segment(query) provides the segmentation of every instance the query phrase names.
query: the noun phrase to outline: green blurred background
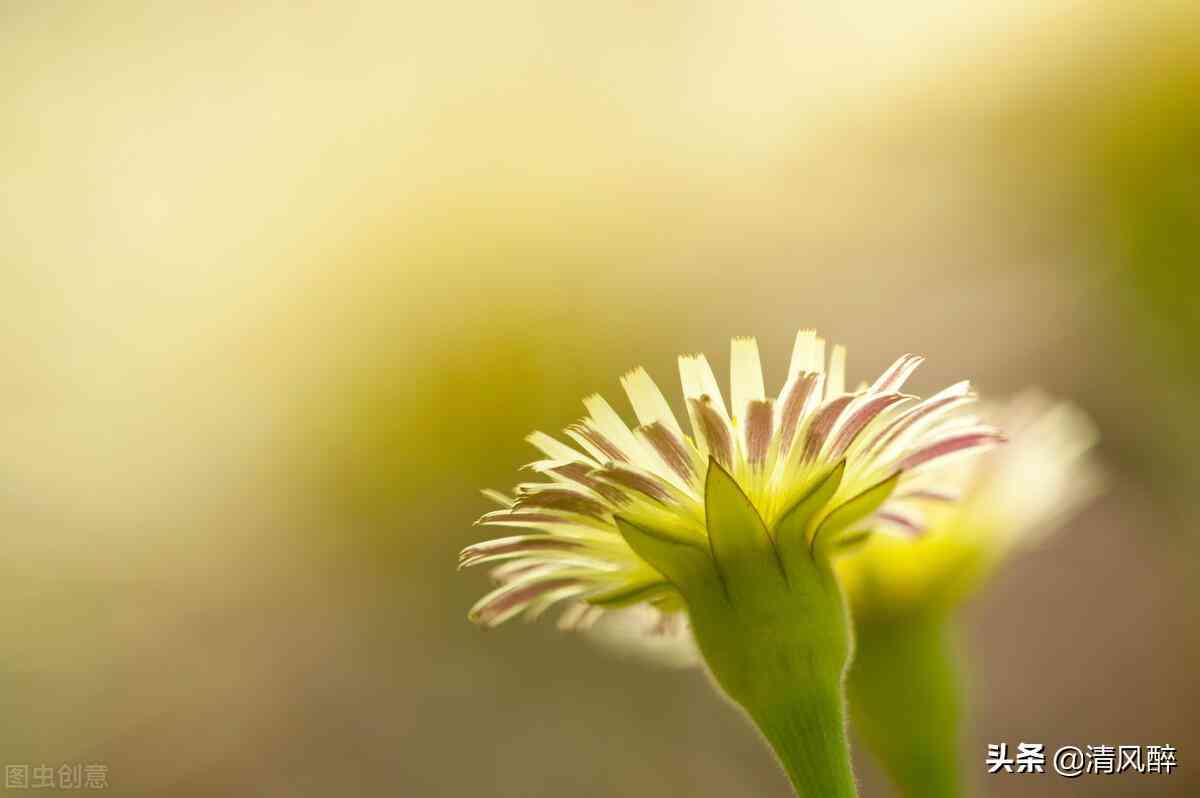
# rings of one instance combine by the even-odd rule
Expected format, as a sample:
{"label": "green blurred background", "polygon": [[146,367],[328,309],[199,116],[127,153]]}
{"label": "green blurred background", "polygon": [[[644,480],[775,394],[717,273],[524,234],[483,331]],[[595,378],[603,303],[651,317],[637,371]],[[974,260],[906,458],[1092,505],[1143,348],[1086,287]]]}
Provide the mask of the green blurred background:
{"label": "green blurred background", "polygon": [[[1200,9],[1192,2],[762,3],[266,3],[8,2],[0,10],[0,319],[0,508],[6,545],[0,564],[0,758],[6,763],[107,762],[113,793],[127,795],[788,796],[786,781],[753,731],[693,672],[651,670],[609,658],[547,624],[480,633],[464,617],[485,579],[453,572],[457,549],[479,538],[480,486],[508,487],[533,454],[520,440],[535,427],[554,432],[583,413],[578,398],[596,389],[619,399],[618,374],[642,363],[673,393],[675,353],[704,349],[724,369],[731,335],[758,335],[771,386],[782,380],[793,331],[807,325],[849,345],[852,379],[869,377],[906,350],[930,356],[915,385],[923,393],[966,375],[995,395],[1034,383],[1074,399],[1098,419],[1112,490],[1040,551],[1016,562],[970,612],[977,790],[985,796],[1200,795],[1197,479],[1200,306]],[[982,776],[987,742],[1176,745],[1181,766],[1173,776]],[[887,795],[879,773],[863,762],[864,796]]]}

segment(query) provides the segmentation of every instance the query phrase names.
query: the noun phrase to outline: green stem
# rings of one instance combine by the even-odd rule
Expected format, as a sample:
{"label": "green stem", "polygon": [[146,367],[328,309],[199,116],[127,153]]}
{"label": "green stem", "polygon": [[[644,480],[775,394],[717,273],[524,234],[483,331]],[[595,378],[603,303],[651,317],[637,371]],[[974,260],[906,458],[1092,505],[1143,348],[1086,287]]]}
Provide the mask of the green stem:
{"label": "green stem", "polygon": [[854,726],[905,798],[960,798],[964,793],[960,746],[964,703],[959,648],[954,626],[942,613],[914,613],[856,622],[856,654],[846,682]]}
{"label": "green stem", "polygon": [[855,798],[857,794],[846,737],[843,701],[840,688],[837,684],[818,687],[811,684],[805,691],[794,691],[786,703],[779,702],[759,707],[745,707],[773,749],[788,775],[797,794],[803,798]]}

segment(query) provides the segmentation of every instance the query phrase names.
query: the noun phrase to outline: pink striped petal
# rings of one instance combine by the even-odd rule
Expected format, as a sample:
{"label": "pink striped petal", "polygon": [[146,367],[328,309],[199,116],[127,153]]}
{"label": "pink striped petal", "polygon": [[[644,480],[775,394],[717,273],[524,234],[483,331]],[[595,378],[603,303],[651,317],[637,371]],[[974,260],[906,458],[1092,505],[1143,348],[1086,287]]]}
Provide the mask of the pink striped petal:
{"label": "pink striped petal", "polygon": [[519,512],[499,510],[484,515],[475,524],[480,525],[487,525],[502,524],[515,525],[545,523],[563,523],[567,521],[563,516],[544,512]]}
{"label": "pink striped petal", "polygon": [[585,421],[570,425],[565,432],[586,449],[599,461],[611,460],[621,462],[629,462],[629,457],[595,428]]}
{"label": "pink striped petal", "polygon": [[686,482],[690,483],[695,479],[696,475],[693,468],[692,457],[686,446],[674,432],[661,422],[654,422],[637,429],[637,433],[649,444],[669,468]]}
{"label": "pink striped petal", "polygon": [[799,373],[790,381],[782,399],[782,409],[780,427],[781,454],[785,456],[792,447],[796,432],[811,400],[814,401],[820,394],[823,376],[815,373]]}
{"label": "pink striped petal", "polygon": [[862,430],[881,413],[889,407],[908,398],[904,394],[894,393],[888,393],[872,397],[851,413],[839,431],[830,456],[833,460],[841,456],[853,442]]}
{"label": "pink striped petal", "polygon": [[876,381],[870,388],[870,393],[890,393],[899,391],[903,385],[917,368],[924,362],[924,358],[918,355],[906,354],[895,361]]}
{"label": "pink striped petal", "polygon": [[573,462],[553,466],[549,470],[556,474],[591,490],[605,499],[612,503],[621,503],[624,499],[624,494],[621,490],[592,477],[593,468],[581,462]]}
{"label": "pink striped petal", "polygon": [[964,393],[956,393],[932,397],[919,403],[895,419],[876,436],[867,447],[869,451],[879,452],[883,450],[914,424],[923,419],[947,412],[960,405],[972,401],[972,397]]}
{"label": "pink striped petal", "polygon": [[522,576],[527,575],[534,571],[545,568],[545,561],[519,558],[505,561],[491,570],[489,575],[493,581],[499,584],[503,584],[511,582]]}
{"label": "pink striped petal", "polygon": [[722,416],[713,405],[709,397],[705,395],[689,401],[698,428],[697,432],[702,435],[711,455],[726,468],[732,468],[733,443],[729,428]]}
{"label": "pink striped petal", "polygon": [[612,463],[608,467],[591,472],[597,478],[626,489],[640,493],[654,500],[664,504],[675,503],[671,494],[663,484],[654,478],[620,464]]}
{"label": "pink striped petal", "polygon": [[509,556],[515,556],[548,551],[569,551],[587,548],[582,542],[555,536],[544,536],[522,535],[495,539],[475,544],[462,550],[459,556],[459,568],[466,568],[484,561]]}
{"label": "pink striped petal", "polygon": [[844,394],[827,402],[819,411],[808,431],[803,454],[805,461],[814,459],[822,450],[826,440],[844,410],[855,399],[854,395]]}
{"label": "pink striped petal", "polygon": [[567,488],[551,487],[523,493],[517,497],[514,508],[521,509],[527,508],[553,510],[605,519],[611,510],[603,502],[574,490]]}
{"label": "pink striped petal", "polygon": [[748,403],[745,434],[747,459],[751,465],[761,465],[765,460],[771,445],[773,420],[774,415],[772,403],[768,400],[753,400]]}
{"label": "pink striped petal", "polygon": [[551,578],[519,586],[503,587],[487,596],[473,607],[469,615],[472,620],[486,627],[493,627],[521,612],[533,601],[548,592],[570,587],[583,587],[581,580],[574,578]]}
{"label": "pink striped petal", "polygon": [[990,430],[978,430],[953,435],[925,446],[911,453],[900,462],[898,467],[902,470],[910,470],[951,454],[980,446],[1003,442],[1006,438],[1001,433]]}

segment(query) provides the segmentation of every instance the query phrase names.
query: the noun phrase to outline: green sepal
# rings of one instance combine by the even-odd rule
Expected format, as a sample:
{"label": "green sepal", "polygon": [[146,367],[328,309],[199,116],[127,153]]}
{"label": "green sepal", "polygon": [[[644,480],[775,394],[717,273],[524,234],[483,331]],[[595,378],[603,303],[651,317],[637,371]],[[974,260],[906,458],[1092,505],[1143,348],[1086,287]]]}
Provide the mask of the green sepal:
{"label": "green sepal", "polygon": [[874,512],[893,492],[903,472],[898,471],[891,476],[870,487],[833,509],[820,524],[813,536],[812,545],[814,549],[819,546],[827,549],[838,542],[837,533]]}
{"label": "green sepal", "polygon": [[619,516],[614,516],[614,521],[619,532],[635,553],[684,593],[715,584],[720,581],[708,551],[698,543],[683,542],[678,538],[657,530],[635,524]]}
{"label": "green sepal", "polygon": [[786,584],[786,577],[775,544],[758,512],[733,477],[714,459],[710,458],[705,490],[706,518],[709,542],[716,568],[731,598],[736,601],[739,594],[760,593],[764,582]]}
{"label": "green sepal", "polygon": [[791,560],[798,556],[808,556],[809,550],[807,531],[810,522],[835,494],[841,483],[845,469],[845,460],[842,460],[810,488],[807,493],[788,510],[776,524],[774,535],[775,542],[790,573],[795,571],[795,563]]}

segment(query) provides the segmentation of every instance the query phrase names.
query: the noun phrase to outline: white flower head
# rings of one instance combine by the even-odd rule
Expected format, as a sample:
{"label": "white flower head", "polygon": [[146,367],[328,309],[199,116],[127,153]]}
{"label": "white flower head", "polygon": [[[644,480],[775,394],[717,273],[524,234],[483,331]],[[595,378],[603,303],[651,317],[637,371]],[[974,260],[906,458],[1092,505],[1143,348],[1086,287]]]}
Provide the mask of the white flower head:
{"label": "white flower head", "polygon": [[1009,432],[1011,444],[966,465],[966,489],[957,512],[969,525],[989,528],[1003,546],[1023,546],[1036,543],[1099,494],[1105,479],[1091,456],[1100,435],[1088,414],[1070,402],[1055,400],[1037,389],[1028,389],[1006,402],[981,402],[981,415]]}
{"label": "white flower head", "polygon": [[[478,523],[522,531],[471,546],[461,553],[460,566],[489,564],[499,586],[474,605],[469,617],[488,628],[517,616],[536,617],[556,605],[567,605],[559,624],[569,628],[590,626],[607,610],[639,606],[662,616],[686,609],[672,581],[635,552],[622,533],[621,523],[652,531],[657,538],[709,548],[704,495],[712,467],[731,476],[759,516],[777,550],[791,546],[839,546],[861,538],[866,529],[908,534],[921,528],[919,505],[942,489],[937,477],[948,462],[1003,440],[997,430],[963,411],[974,399],[965,380],[923,400],[900,391],[923,358],[903,355],[872,384],[845,390],[845,349],[834,346],[827,359],[825,341],[808,329],[797,334],[787,378],[778,395],[767,397],[756,340],[742,337],[732,341],[729,404],[703,354],[680,357],[679,370],[690,433],[685,431],[665,397],[644,369],[631,370],[621,381],[638,422],[631,426],[598,394],[584,399],[587,416],[564,431],[573,446],[537,431],[527,438],[545,457],[527,466],[542,479],[517,485],[513,495],[485,491],[502,508],[483,516]],[[802,540],[783,540],[776,533],[776,522],[802,505],[806,511]],[[660,619],[645,626],[665,629]]]}

